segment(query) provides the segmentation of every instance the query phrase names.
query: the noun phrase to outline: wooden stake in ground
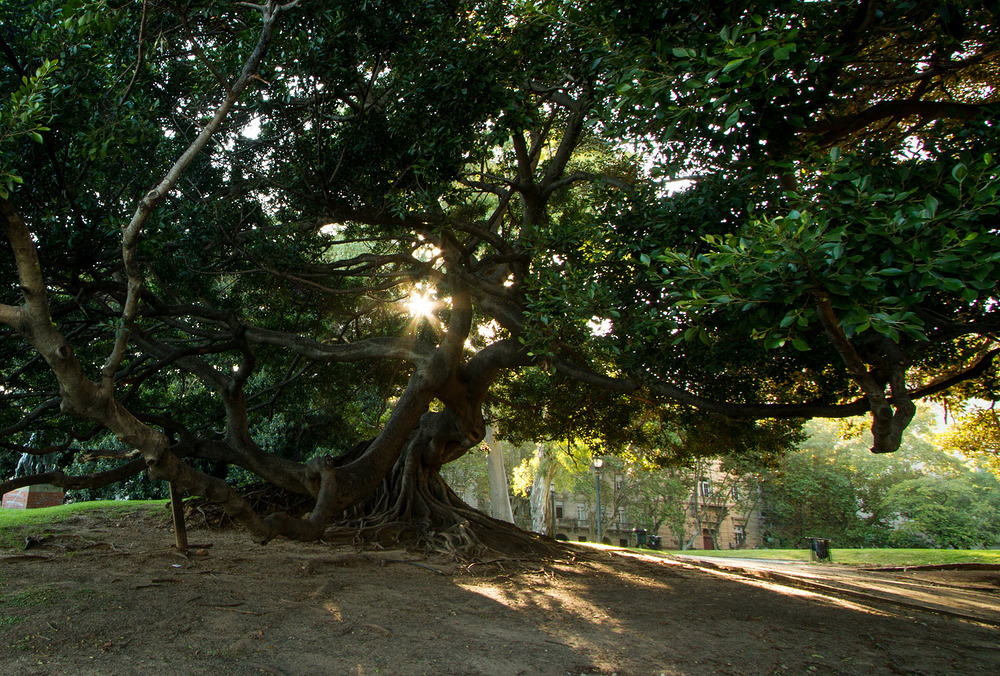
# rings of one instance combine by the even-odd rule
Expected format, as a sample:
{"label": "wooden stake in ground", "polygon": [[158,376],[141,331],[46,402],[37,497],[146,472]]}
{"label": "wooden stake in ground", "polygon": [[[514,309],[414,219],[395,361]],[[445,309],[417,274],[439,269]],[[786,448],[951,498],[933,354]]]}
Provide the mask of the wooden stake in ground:
{"label": "wooden stake in ground", "polygon": [[175,545],[177,550],[181,553],[187,554],[188,549],[188,543],[185,526],[183,508],[180,493],[175,487],[174,482],[168,482],[171,509],[175,538]]}

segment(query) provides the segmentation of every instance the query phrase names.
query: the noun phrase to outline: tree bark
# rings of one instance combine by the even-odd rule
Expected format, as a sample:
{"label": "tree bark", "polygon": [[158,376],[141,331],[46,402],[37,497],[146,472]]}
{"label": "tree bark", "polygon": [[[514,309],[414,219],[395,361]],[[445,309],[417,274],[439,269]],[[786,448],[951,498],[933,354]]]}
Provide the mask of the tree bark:
{"label": "tree bark", "polygon": [[538,463],[538,468],[532,486],[530,500],[532,519],[532,530],[537,533],[553,536],[556,534],[552,531],[552,507],[550,497],[551,486],[555,471],[555,465],[543,445],[539,443],[536,447],[535,457]]}
{"label": "tree bark", "polygon": [[511,523],[514,522],[510,500],[508,480],[504,466],[502,450],[500,445],[496,440],[491,426],[487,426],[484,443],[488,449],[488,471],[491,501],[491,514],[494,518]]}
{"label": "tree bark", "polygon": [[[451,411],[426,412],[391,470],[369,500],[351,509],[339,527],[354,535],[360,533],[361,539],[386,546],[401,542],[462,558],[479,556],[489,550],[503,554],[551,549],[555,545],[522,531],[511,523],[493,518],[467,505],[447,484],[439,473],[440,467],[463,454],[475,445]],[[353,453],[365,453],[363,444]]]}

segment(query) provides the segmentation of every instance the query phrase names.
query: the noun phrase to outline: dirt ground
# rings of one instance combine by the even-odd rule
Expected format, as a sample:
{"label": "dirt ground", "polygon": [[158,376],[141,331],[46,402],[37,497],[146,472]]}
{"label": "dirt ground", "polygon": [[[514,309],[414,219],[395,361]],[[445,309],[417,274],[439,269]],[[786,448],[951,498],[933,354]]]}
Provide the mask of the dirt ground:
{"label": "dirt ground", "polygon": [[47,530],[53,537],[26,551],[0,551],[0,674],[356,674],[498,674],[1000,674],[1000,629],[933,614],[887,607],[875,609],[765,582],[733,579],[678,563],[643,556],[585,552],[556,560],[483,562],[473,565],[406,552],[278,541],[261,548],[235,530],[193,530],[188,533],[193,544],[212,544],[199,556],[184,558],[174,552],[167,514],[137,512],[124,515],[86,513]]}

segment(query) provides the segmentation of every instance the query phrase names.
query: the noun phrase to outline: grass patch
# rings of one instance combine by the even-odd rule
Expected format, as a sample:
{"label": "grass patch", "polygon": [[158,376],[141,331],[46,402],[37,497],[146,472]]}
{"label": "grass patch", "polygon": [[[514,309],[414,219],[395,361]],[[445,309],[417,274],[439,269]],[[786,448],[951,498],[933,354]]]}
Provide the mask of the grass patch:
{"label": "grass patch", "polygon": [[13,626],[21,622],[24,619],[19,617],[13,616],[0,616],[0,628],[4,628]]}
{"label": "grass patch", "polygon": [[979,563],[1000,564],[1000,550],[961,550],[927,549],[836,549],[832,551],[833,561],[853,565],[888,566],[948,564],[957,563]]}
{"label": "grass patch", "polygon": [[[958,550],[936,549],[831,549],[831,555],[834,563],[849,565],[874,566],[895,566],[934,565],[960,563],[977,563],[1000,564],[1000,550]],[[663,552],[675,555],[692,555],[719,558],[763,559],[807,562],[811,560],[810,550],[777,549],[767,550],[692,550]]]}
{"label": "grass patch", "polygon": [[769,549],[767,550],[678,550],[665,551],[664,554],[679,555],[707,556],[723,558],[762,559],[792,561],[811,561],[811,555],[809,550],[784,549]]}
{"label": "grass patch", "polygon": [[9,649],[13,651],[25,651],[29,650],[31,646],[31,642],[34,637],[35,636],[29,635],[24,637],[16,642],[9,645]]}
{"label": "grass patch", "polygon": [[99,510],[112,516],[141,511],[162,511],[168,500],[105,501],[82,502],[45,508],[29,509],[0,509],[0,549],[21,549],[26,535],[42,535],[51,534],[46,531],[47,527],[94,510]]}
{"label": "grass patch", "polygon": [[14,607],[26,608],[46,604],[55,598],[55,591],[48,589],[34,588],[30,588],[8,595],[0,596],[0,605]]}

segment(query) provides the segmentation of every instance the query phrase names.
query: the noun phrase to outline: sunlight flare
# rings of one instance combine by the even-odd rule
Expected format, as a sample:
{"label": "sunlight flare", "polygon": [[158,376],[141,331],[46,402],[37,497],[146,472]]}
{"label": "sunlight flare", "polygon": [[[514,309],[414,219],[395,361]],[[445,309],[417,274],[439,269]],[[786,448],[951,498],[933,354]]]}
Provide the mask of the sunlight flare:
{"label": "sunlight flare", "polygon": [[435,300],[431,298],[429,292],[421,292],[416,289],[412,291],[410,296],[406,303],[409,314],[415,318],[427,318],[433,316],[437,304]]}

